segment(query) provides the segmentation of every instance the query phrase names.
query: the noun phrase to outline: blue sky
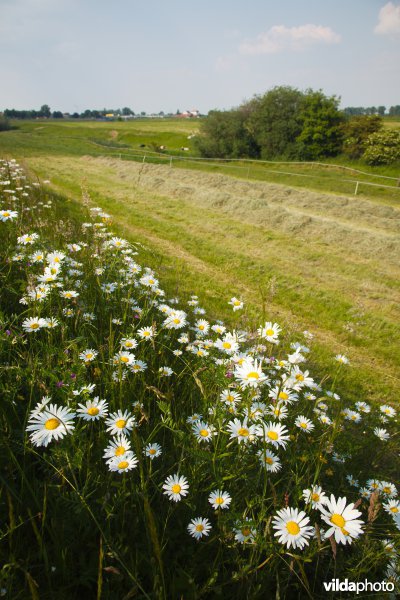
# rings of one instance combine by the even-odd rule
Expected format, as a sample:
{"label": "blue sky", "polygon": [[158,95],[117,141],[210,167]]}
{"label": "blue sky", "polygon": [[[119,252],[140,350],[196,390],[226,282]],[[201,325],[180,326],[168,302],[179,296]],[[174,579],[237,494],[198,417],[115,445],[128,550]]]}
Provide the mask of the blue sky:
{"label": "blue sky", "polygon": [[215,0],[113,0],[0,0],[0,108],[38,108],[46,102],[51,108],[70,112],[93,108],[130,106],[134,111],[169,111],[197,109],[204,113],[213,108],[230,108],[277,85],[289,85],[303,89],[321,89],[327,94],[341,96],[343,106],[400,105],[400,1],[362,0]]}

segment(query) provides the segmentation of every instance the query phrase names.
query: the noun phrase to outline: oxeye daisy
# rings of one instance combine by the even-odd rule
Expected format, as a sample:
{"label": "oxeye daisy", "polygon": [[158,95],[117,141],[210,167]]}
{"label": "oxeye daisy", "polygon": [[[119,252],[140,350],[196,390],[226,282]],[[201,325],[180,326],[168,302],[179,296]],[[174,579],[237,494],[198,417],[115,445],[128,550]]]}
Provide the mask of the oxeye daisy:
{"label": "oxeye daisy", "polygon": [[87,349],[81,353],[80,352],[79,357],[82,361],[86,363],[90,362],[94,360],[98,354],[98,353],[99,352],[94,349]]}
{"label": "oxeye daisy", "polygon": [[58,406],[54,404],[50,404],[40,411],[38,407],[31,413],[26,431],[31,431],[30,438],[33,443],[37,446],[47,446],[53,439],[57,440],[60,439],[73,430],[75,426],[73,422],[75,414],[70,412],[68,408]]}
{"label": "oxeye daisy", "polygon": [[123,338],[120,343],[122,347],[126,349],[127,350],[131,350],[137,347],[138,345],[138,343],[136,339],[132,338]]}
{"label": "oxeye daisy", "polygon": [[193,413],[195,414],[188,416],[186,422],[190,424],[195,423],[201,420],[203,416],[197,413]]}
{"label": "oxeye daisy", "polygon": [[146,456],[152,459],[156,458],[160,456],[162,452],[162,450],[161,446],[157,443],[152,443],[154,444],[148,444],[145,449],[144,451]]}
{"label": "oxeye daisy", "polygon": [[18,212],[13,210],[7,209],[9,210],[0,210],[0,221],[4,221],[3,222],[15,219],[18,217]]}
{"label": "oxeye daisy", "polygon": [[303,490],[303,498],[306,504],[310,504],[312,508],[316,509],[320,509],[325,503],[327,499],[327,497],[320,486],[315,485],[311,489],[307,489]]}
{"label": "oxeye daisy", "polygon": [[239,380],[240,384],[243,388],[250,387],[255,388],[262,384],[266,382],[267,377],[262,371],[261,367],[261,363],[248,357],[248,358],[243,360],[242,364],[236,366],[234,374],[237,380]]}
{"label": "oxeye daisy", "polygon": [[396,414],[396,410],[390,406],[386,405],[382,405],[380,408],[380,410],[385,416],[390,417],[394,417]]}
{"label": "oxeye daisy", "polygon": [[143,361],[139,360],[136,359],[132,364],[128,365],[129,370],[134,373],[137,373],[145,371],[147,369],[147,365],[148,364]]}
{"label": "oxeye daisy", "polygon": [[314,535],[314,528],[307,525],[310,521],[305,512],[294,508],[287,507],[280,510],[274,518],[273,521],[273,528],[276,530],[274,536],[278,537],[279,542],[286,545],[289,548],[302,548],[309,543],[308,539]]}
{"label": "oxeye daisy", "polygon": [[379,488],[378,488],[381,493],[389,497],[389,498],[396,497],[398,494],[396,487],[393,483],[388,482],[384,481],[380,481],[379,484]]}
{"label": "oxeye daisy", "polygon": [[124,454],[119,456],[116,456],[108,461],[107,462],[110,471],[114,472],[123,473],[132,469],[136,467],[138,463],[138,460],[132,452],[129,451]]}
{"label": "oxeye daisy", "polygon": [[181,500],[183,496],[187,496],[189,485],[187,479],[183,476],[176,474],[168,477],[163,485],[164,492],[163,493],[168,496],[170,500],[177,502]]}
{"label": "oxeye daisy", "polygon": [[137,331],[138,336],[142,338],[142,339],[149,340],[153,338],[154,336],[154,332],[153,327],[143,327]]}
{"label": "oxeye daisy", "polygon": [[339,498],[336,500],[332,494],[330,498],[326,500],[324,507],[320,507],[322,518],[330,527],[326,532],[326,538],[334,535],[336,543],[351,544],[354,539],[358,538],[362,531],[363,522],[357,518],[361,516],[361,512],[354,509],[354,502],[346,506],[347,501],[345,497]]}
{"label": "oxeye daisy", "polygon": [[210,327],[208,321],[207,321],[203,319],[200,319],[195,322],[195,325],[194,330],[200,335],[206,335]]}
{"label": "oxeye daisy", "polygon": [[168,329],[181,329],[181,328],[186,326],[186,318],[187,314],[182,311],[173,311],[167,318],[164,322],[164,326]]}
{"label": "oxeye daisy", "polygon": [[65,290],[61,291],[60,292],[60,296],[67,299],[71,299],[75,298],[79,296],[79,293],[74,290]]}
{"label": "oxeye daisy", "polygon": [[400,513],[400,501],[398,500],[389,500],[389,502],[385,503],[383,503],[383,507],[388,513],[393,515],[398,514]]}
{"label": "oxeye daisy", "polygon": [[256,453],[259,457],[260,462],[262,466],[264,466],[267,471],[275,473],[281,469],[281,464],[278,456],[269,450],[265,449],[261,449]]}
{"label": "oxeye daisy", "polygon": [[266,413],[271,416],[276,418],[279,420],[284,420],[287,416],[288,412],[288,408],[283,404],[279,403],[275,405],[270,405],[267,409]]}
{"label": "oxeye daisy", "polygon": [[114,459],[115,457],[119,457],[129,452],[131,448],[131,444],[127,437],[124,434],[120,434],[112,439],[109,444],[106,448],[104,452],[103,457],[109,459]]}
{"label": "oxeye daisy", "polygon": [[130,431],[136,424],[135,417],[131,415],[128,411],[123,412],[120,410],[114,413],[111,413],[105,422],[107,426],[107,431],[109,431],[112,435],[116,435],[123,432]]}
{"label": "oxeye daisy", "polygon": [[235,439],[236,437],[239,443],[243,442],[247,443],[251,442],[255,440],[257,435],[257,426],[253,425],[248,425],[246,417],[244,420],[235,419],[231,422],[229,422],[227,427],[230,433],[230,439]]}
{"label": "oxeye daisy", "polygon": [[192,429],[193,433],[198,441],[201,442],[201,441],[210,442],[214,433],[213,428],[205,422],[201,421],[197,421],[197,422],[193,424]]}
{"label": "oxeye daisy", "polygon": [[279,342],[278,338],[281,331],[280,326],[276,323],[272,324],[272,322],[266,322],[264,326],[265,327],[261,327],[257,330],[260,337],[267,340],[269,342],[274,344],[278,344]]}
{"label": "oxeye daisy", "polygon": [[211,529],[211,525],[208,519],[199,517],[199,518],[192,519],[187,529],[191,536],[198,540],[200,540],[204,536],[208,536]]}
{"label": "oxeye daisy", "polygon": [[382,441],[387,441],[390,437],[390,435],[386,429],[380,428],[374,428],[373,433]]}
{"label": "oxeye daisy", "polygon": [[78,404],[77,414],[87,421],[94,420],[98,420],[105,417],[108,412],[108,405],[106,400],[100,400],[99,397],[94,397],[93,400],[89,400],[84,404]]}
{"label": "oxeye daisy", "polygon": [[227,355],[231,355],[238,351],[239,347],[239,345],[236,340],[231,337],[232,336],[226,335],[223,339],[219,339],[214,343],[214,347],[222,351]]}
{"label": "oxeye daisy", "polygon": [[159,375],[163,377],[170,377],[174,372],[171,368],[166,366],[163,366],[158,369],[158,371]]}
{"label": "oxeye daisy", "polygon": [[33,318],[29,318],[25,319],[22,323],[22,326],[25,331],[30,333],[38,330],[41,328],[46,327],[46,323],[45,319],[36,317],[31,317]]}
{"label": "oxeye daisy", "polygon": [[341,354],[337,354],[334,358],[335,360],[341,364],[349,364],[349,360],[345,355]]}
{"label": "oxeye daisy", "polygon": [[121,352],[116,353],[113,358],[113,364],[116,365],[130,366],[134,361],[135,359],[135,355],[127,351],[119,351]]}
{"label": "oxeye daisy", "polygon": [[219,508],[224,509],[228,509],[232,499],[228,493],[218,489],[210,493],[208,500],[212,507],[216,510]]}
{"label": "oxeye daisy", "polygon": [[232,306],[234,312],[243,308],[243,301],[240,300],[235,297],[232,297],[228,304]]}
{"label": "oxeye daisy", "polygon": [[310,433],[314,428],[315,427],[311,420],[310,420],[302,415],[301,415],[297,417],[295,421],[295,425],[300,429],[307,433]]}
{"label": "oxeye daisy", "polygon": [[235,540],[240,543],[253,543],[256,535],[256,529],[251,526],[250,523],[245,523],[240,526],[234,529]]}
{"label": "oxeye daisy", "polygon": [[268,424],[264,423],[260,426],[259,433],[264,440],[269,443],[276,447],[282,446],[284,449],[289,438],[288,431],[285,426],[279,423],[269,422]]}

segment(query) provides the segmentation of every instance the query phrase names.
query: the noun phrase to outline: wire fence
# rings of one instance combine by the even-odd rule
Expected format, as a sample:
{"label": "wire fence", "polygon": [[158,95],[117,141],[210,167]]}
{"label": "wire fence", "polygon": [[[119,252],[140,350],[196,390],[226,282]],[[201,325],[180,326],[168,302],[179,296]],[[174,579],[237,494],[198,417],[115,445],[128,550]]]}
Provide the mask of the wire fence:
{"label": "wire fence", "polygon": [[[168,154],[147,149],[142,152],[120,152],[101,154],[105,156],[110,156],[124,160],[132,160],[147,163],[154,162],[158,164],[162,163],[167,164],[171,168],[179,163],[221,168],[241,171],[247,179],[260,167],[266,167],[262,174],[266,180],[269,174],[314,179],[340,183],[353,184],[353,195],[358,195],[361,186],[370,186],[374,188],[381,188],[391,190],[400,193],[400,176],[396,177],[371,173],[343,165],[339,165],[330,163],[298,161],[273,161],[246,159],[216,158],[209,158]],[[300,167],[321,168],[325,169],[329,174],[311,174],[271,168],[276,165],[281,166],[287,165]],[[355,178],[331,176],[329,170],[341,170],[345,173],[354,173]],[[372,178],[383,181],[379,183],[367,181],[363,177]],[[396,183],[389,185],[387,181],[392,181]]]}

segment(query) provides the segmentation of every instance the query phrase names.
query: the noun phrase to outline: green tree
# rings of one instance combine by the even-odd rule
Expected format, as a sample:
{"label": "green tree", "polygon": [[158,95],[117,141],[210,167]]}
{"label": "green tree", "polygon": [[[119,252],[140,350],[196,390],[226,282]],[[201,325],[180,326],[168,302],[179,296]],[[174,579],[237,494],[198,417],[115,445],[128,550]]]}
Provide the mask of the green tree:
{"label": "green tree", "polygon": [[221,111],[215,110],[210,112],[207,119],[202,122],[200,133],[195,139],[195,145],[202,156],[222,158],[227,157],[233,158],[252,157],[254,158],[259,157],[259,148],[247,126],[247,121],[248,115],[244,107],[235,110],[225,111]]}
{"label": "green tree", "polygon": [[329,97],[325,96],[321,90],[317,91],[307,90],[303,96],[300,108],[300,115],[301,131],[296,140],[297,157],[303,160],[317,160],[323,157],[335,156],[340,153],[342,147],[343,137],[341,126],[344,120],[344,115],[338,108],[340,99],[335,96]]}
{"label": "green tree", "polygon": [[374,133],[382,129],[383,125],[383,121],[381,117],[377,115],[363,115],[351,118],[344,122],[342,126],[342,131],[344,139],[343,144],[343,151],[349,158],[356,159],[362,156],[366,148],[366,143],[369,136]]}
{"label": "green tree", "polygon": [[265,159],[288,158],[293,158],[297,157],[296,138],[301,134],[301,124],[300,111],[303,95],[299,90],[286,86],[280,86],[274,88],[262,96],[256,96],[251,102],[248,127],[261,151],[261,157]]}
{"label": "green tree", "polygon": [[45,104],[43,105],[42,105],[39,112],[39,116],[49,118],[51,115],[51,111],[50,107],[46,104]]}

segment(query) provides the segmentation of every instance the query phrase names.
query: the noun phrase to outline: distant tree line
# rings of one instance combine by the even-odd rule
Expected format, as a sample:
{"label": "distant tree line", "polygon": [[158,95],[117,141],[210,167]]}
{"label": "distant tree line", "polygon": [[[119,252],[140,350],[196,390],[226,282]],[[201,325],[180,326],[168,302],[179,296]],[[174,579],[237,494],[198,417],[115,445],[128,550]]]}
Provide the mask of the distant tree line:
{"label": "distant tree line", "polygon": [[383,106],[359,107],[348,107],[344,108],[343,112],[347,115],[352,116],[371,115],[388,116],[400,116],[400,105],[391,106],[387,111],[387,107],[382,105]]}
{"label": "distant tree line", "polygon": [[[263,95],[258,95],[234,109],[226,111],[212,110],[201,124],[200,135],[196,137],[196,147],[203,157],[232,158],[260,158],[266,160],[298,160],[311,161],[336,156],[342,153],[353,159],[363,157],[369,147],[369,153],[364,157],[372,164],[388,164],[397,153],[393,152],[382,157],[381,151],[371,152],[371,144],[384,142],[386,132],[381,132],[379,138],[370,138],[382,129],[383,123],[382,117],[376,113],[353,115],[339,109],[339,99],[335,96],[326,96],[321,90],[315,91],[311,89],[303,91],[287,86],[279,86],[270,90]],[[396,131],[394,137],[389,143],[396,146],[396,135],[400,146],[400,133]]]}
{"label": "distant tree line", "polygon": [[[27,110],[5,109],[3,113],[4,117],[10,119],[25,119],[48,118],[63,119],[65,114],[60,111],[52,111],[46,103],[38,110]],[[67,113],[70,118],[95,119],[103,118],[108,114],[113,114],[116,116],[134,116],[135,114],[128,106],[120,109],[113,109],[93,110],[87,109],[81,113],[75,112],[71,114]],[[141,113],[144,115],[147,113]]]}

